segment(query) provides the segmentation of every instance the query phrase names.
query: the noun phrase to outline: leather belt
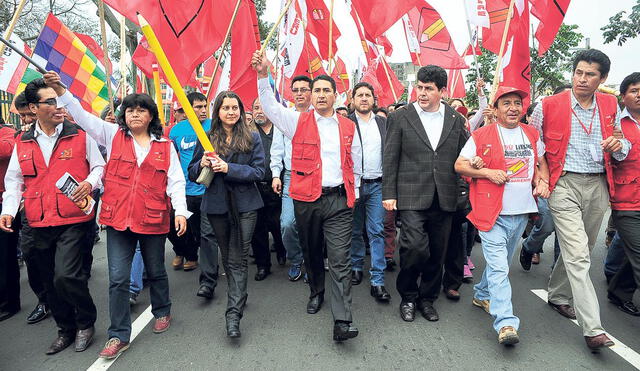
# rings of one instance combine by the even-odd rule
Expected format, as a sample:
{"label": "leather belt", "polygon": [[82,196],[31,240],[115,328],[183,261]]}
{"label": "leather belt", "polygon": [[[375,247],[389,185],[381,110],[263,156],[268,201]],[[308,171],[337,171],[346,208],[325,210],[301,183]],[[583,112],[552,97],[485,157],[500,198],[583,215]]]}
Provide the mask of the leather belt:
{"label": "leather belt", "polygon": [[604,175],[606,173],[580,173],[568,171],[562,171],[561,176],[564,176],[568,174],[576,175],[586,177],[592,177]]}
{"label": "leather belt", "polygon": [[343,184],[341,184],[341,185],[333,187],[322,187],[322,195],[326,195],[335,193],[339,193],[346,194],[345,188]]}
{"label": "leather belt", "polygon": [[377,177],[379,178],[371,179],[366,179],[362,178],[361,181],[363,184],[368,183],[375,183],[380,182],[382,181],[382,177]]}

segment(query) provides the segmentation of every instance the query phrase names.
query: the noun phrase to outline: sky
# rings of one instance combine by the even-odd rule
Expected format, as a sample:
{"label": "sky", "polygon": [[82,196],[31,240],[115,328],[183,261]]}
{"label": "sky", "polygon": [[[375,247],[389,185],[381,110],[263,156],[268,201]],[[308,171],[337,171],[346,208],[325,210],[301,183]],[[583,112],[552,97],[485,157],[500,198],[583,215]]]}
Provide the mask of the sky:
{"label": "sky", "polygon": [[[600,28],[608,24],[609,18],[618,12],[624,10],[630,11],[636,0],[572,0],[563,23],[578,25],[578,31],[590,39],[590,47],[599,49],[608,55],[612,62],[610,74],[606,83],[619,85],[623,78],[629,74],[640,70],[637,60],[637,52],[640,48],[640,37],[626,42],[623,46],[618,46],[615,42],[608,44],[603,44],[603,37]],[[334,19],[342,35],[338,42],[338,55],[344,59],[348,69],[357,69],[359,59],[363,58],[356,28],[350,17],[348,8],[344,0],[334,0]],[[439,11],[451,35],[458,51],[463,51],[468,44],[469,40],[464,9],[464,0],[429,0],[430,4]],[[388,62],[409,62],[410,58],[403,31],[399,21],[386,33],[395,48]],[[281,0],[266,0],[266,10],[263,15],[263,19],[274,22],[280,13]],[[324,0],[329,9],[330,0]],[[584,39],[581,48],[585,44]],[[467,62],[471,62],[470,56]]]}

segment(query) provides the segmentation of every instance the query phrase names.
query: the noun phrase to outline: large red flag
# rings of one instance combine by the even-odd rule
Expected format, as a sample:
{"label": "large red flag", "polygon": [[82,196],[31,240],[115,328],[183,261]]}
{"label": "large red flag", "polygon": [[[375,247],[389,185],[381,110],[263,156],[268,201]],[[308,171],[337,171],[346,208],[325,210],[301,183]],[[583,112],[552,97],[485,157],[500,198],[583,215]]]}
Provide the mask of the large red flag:
{"label": "large red flag", "polygon": [[367,36],[368,40],[374,40],[386,31],[405,14],[414,7],[418,7],[424,5],[424,0],[352,0],[352,9],[356,10]]}
{"label": "large red flag", "polygon": [[[149,79],[153,79],[153,65],[158,63],[156,58],[149,48],[148,42],[145,37],[142,37],[139,42],[132,56],[132,61],[145,76]],[[183,83],[181,82],[183,86],[187,86],[198,87],[195,71],[192,71],[187,80]],[[160,68],[159,74],[164,81],[168,81]]]}
{"label": "large red flag", "polygon": [[336,62],[332,72],[331,77],[335,80],[336,84],[337,91],[340,93],[345,93],[350,89],[350,85],[349,74],[347,70],[343,60],[339,57],[333,58]]}
{"label": "large red flag", "polygon": [[[530,94],[530,80],[531,76],[530,63],[529,34],[529,15],[528,2],[524,1],[523,8],[517,8],[513,10],[515,15],[510,27],[511,33],[508,38],[502,62],[502,71],[500,81],[500,86],[506,86],[520,89]],[[524,104],[528,107],[530,99],[526,98]]]}
{"label": "large red flag", "polygon": [[465,98],[466,94],[464,83],[464,78],[460,69],[453,69],[448,71],[448,81],[447,92],[449,98]]}
{"label": "large red flag", "polygon": [[189,81],[197,65],[213,54],[222,44],[233,10],[235,2],[226,0],[173,0],[169,1],[133,0],[105,0],[106,3],[132,21],[137,24],[137,11],[144,17],[152,27],[165,53],[181,84],[186,85]]}
{"label": "large red flag", "polygon": [[377,102],[378,106],[387,106],[398,101],[404,92],[404,86],[398,79],[395,73],[382,57],[373,62],[366,71],[361,80],[370,83],[374,88],[377,98]]}
{"label": "large red flag", "polygon": [[[307,24],[305,29],[317,38],[320,55],[326,60],[329,59],[329,23],[330,13],[325,4],[324,0],[306,0]],[[336,41],[340,36],[341,34],[334,21],[333,23],[332,30],[332,54],[335,56],[337,49]]]}
{"label": "large red flag", "polygon": [[[500,53],[499,52],[506,20],[508,15],[510,0],[486,0],[486,7],[489,14],[490,26],[491,27],[482,29],[482,46],[496,54]],[[514,16],[517,14],[514,7]],[[526,0],[515,0],[521,2]],[[514,23],[512,18],[512,24]]]}
{"label": "large red flag", "polygon": [[254,0],[243,0],[232,29],[231,69],[229,89],[233,91],[239,95],[245,107],[249,108],[258,95],[257,88],[257,75],[251,66],[251,59],[254,51],[260,48],[260,38],[257,18]]}
{"label": "large red flag", "polygon": [[562,23],[566,12],[569,6],[570,0],[530,0],[531,4],[531,13],[540,20],[538,27],[535,34],[536,38],[539,42],[538,52],[541,57],[549,48],[551,46]]}
{"label": "large red flag", "polygon": [[[456,50],[450,35],[439,13],[432,7],[425,2],[424,5],[410,10],[408,14],[408,21],[415,33],[415,36],[407,33],[407,37],[415,37],[418,41],[414,40],[410,45],[417,44],[419,49],[415,52],[411,52],[412,62],[416,65],[437,65],[446,69],[455,69],[468,68],[468,66]],[[405,30],[409,29],[406,25],[406,17],[405,20]]]}
{"label": "large red flag", "polygon": [[373,40],[368,35],[361,21],[357,11],[353,6],[350,13],[356,25],[363,50],[365,54],[367,61],[369,62],[377,58],[378,52],[374,44],[373,45]]}

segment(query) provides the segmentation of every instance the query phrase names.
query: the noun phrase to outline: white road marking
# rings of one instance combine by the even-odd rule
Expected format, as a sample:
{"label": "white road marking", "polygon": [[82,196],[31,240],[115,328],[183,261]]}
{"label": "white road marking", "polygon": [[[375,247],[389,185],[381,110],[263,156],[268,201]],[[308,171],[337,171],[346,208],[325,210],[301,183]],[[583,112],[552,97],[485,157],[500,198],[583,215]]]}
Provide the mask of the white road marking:
{"label": "white road marking", "polygon": [[[620,356],[634,367],[640,370],[640,354],[639,354],[616,338],[610,334],[611,333],[606,332],[607,336],[613,341],[614,341],[615,345],[608,348]],[[530,291],[541,299],[546,302],[548,301],[548,291],[543,289],[536,289]],[[576,320],[567,319],[573,322],[576,326],[580,326]]]}
{"label": "white road marking", "polygon": [[[154,318],[151,312],[151,305],[132,323],[132,331],[130,341],[131,344],[133,341],[146,325]],[[118,359],[120,355],[112,360],[109,360],[98,358],[86,371],[91,371],[106,370]]]}

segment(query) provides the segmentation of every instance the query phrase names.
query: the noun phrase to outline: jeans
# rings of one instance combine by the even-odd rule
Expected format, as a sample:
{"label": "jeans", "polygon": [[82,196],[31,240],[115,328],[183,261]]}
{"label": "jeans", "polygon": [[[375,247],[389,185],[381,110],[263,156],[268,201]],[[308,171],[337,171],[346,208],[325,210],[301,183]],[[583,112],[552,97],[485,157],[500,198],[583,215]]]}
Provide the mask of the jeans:
{"label": "jeans", "polygon": [[[555,227],[551,213],[548,204],[548,200],[540,197],[537,200],[539,218],[535,222],[534,226],[529,235],[524,241],[522,246],[529,254],[542,253],[543,251],[543,246],[546,239],[550,235],[555,231]],[[556,236],[554,240],[554,266],[560,253],[560,247]]]}
{"label": "jeans", "polygon": [[384,246],[384,225],[385,211],[382,205],[382,181],[372,183],[363,183],[360,188],[360,198],[354,209],[352,236],[351,253],[352,269],[355,271],[362,271],[364,266],[365,247],[363,237],[363,227],[366,227],[366,231],[369,241],[371,256],[370,281],[372,286],[384,286],[384,270],[386,266]]}
{"label": "jeans", "polygon": [[282,205],[280,218],[283,244],[284,244],[287,254],[287,258],[292,265],[302,265],[303,257],[301,246],[299,240],[294,211],[293,201],[289,196],[290,174],[290,170],[285,170],[283,178]]}
{"label": "jeans", "polygon": [[130,286],[129,291],[133,294],[138,295],[143,288],[144,261],[143,261],[139,243],[136,247],[131,267],[130,282]]}
{"label": "jeans", "polygon": [[481,300],[490,300],[490,313],[494,318],[493,327],[497,333],[503,326],[511,326],[518,330],[520,321],[513,313],[513,308],[511,300],[512,292],[508,276],[510,263],[517,245],[527,224],[528,215],[522,214],[520,215],[500,215],[491,230],[487,232],[479,232],[482,242],[483,255],[486,261],[486,266],[480,282],[474,286],[474,296]]}
{"label": "jeans", "polygon": [[199,279],[199,284],[202,286],[206,286],[214,290],[217,284],[219,268],[218,265],[218,249],[219,249],[215,234],[209,220],[209,218],[205,215],[200,218],[200,267],[201,271]]}
{"label": "jeans", "polygon": [[120,231],[107,227],[107,251],[109,274],[109,311],[111,324],[108,329],[108,339],[117,338],[124,342],[129,342],[131,334],[131,322],[129,298],[130,294],[130,281],[132,262],[137,244],[139,244],[150,288],[150,297],[152,312],[155,318],[166,316],[170,314],[171,304],[169,297],[169,285],[168,278],[164,263],[164,254],[166,234],[138,234],[128,230]]}
{"label": "jeans", "polygon": [[616,233],[607,251],[604,261],[604,273],[606,277],[611,278],[619,271],[623,264],[625,260],[625,252],[623,246],[623,242],[619,234]]}

